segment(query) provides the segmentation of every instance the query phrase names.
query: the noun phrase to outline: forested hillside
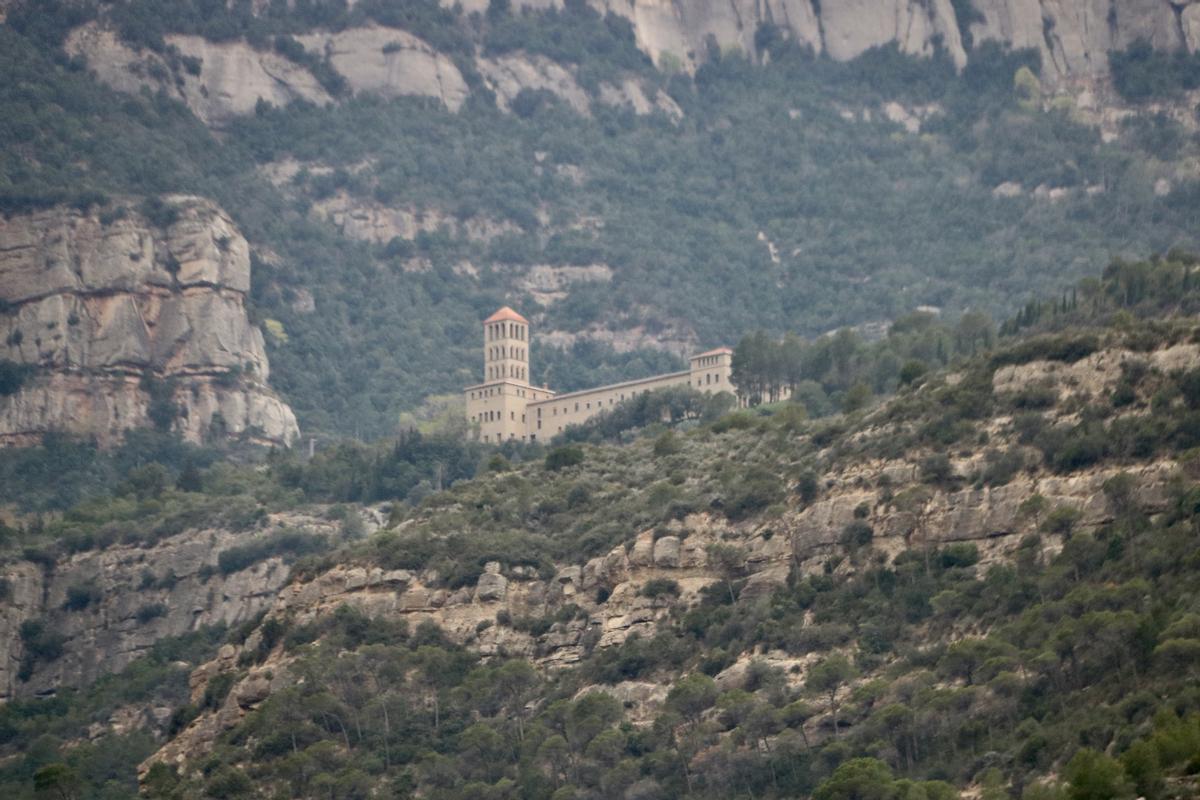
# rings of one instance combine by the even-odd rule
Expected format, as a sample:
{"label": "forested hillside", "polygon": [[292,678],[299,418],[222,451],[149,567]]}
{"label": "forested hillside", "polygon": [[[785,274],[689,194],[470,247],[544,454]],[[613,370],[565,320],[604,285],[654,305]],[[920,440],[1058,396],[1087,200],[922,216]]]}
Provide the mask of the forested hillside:
{"label": "forested hillside", "polygon": [[[254,4],[92,2],[14,3],[1,29],[0,204],[8,215],[66,202],[105,218],[163,193],[183,191],[211,198],[231,215],[252,246],[253,318],[266,327],[273,385],[297,412],[301,429],[374,437],[394,432],[400,412],[478,379],[478,321],[502,302],[519,307],[535,323],[534,378],[563,390],[668,369],[688,350],[735,341],[754,328],[812,336],[843,326],[887,323],[925,305],[952,318],[968,308],[1004,317],[1036,293],[1055,292],[1111,258],[1195,243],[1194,119],[1180,110],[1193,86],[1191,60],[1134,48],[1112,62],[1118,95],[1091,88],[1090,100],[1042,89],[1038,53],[976,42],[961,74],[945,53],[919,58],[882,46],[843,63],[816,56],[769,24],[756,31],[753,51],[711,48],[693,75],[665,56],[651,64],[626,19],[573,2],[560,11],[530,12],[495,3],[484,13],[459,12],[429,3],[308,3],[256,12]],[[371,89],[331,36],[368,36],[376,58],[419,58],[463,82],[458,88]],[[288,72],[298,98],[207,117],[230,70],[227,52]],[[108,51],[84,48],[96,31],[113,33]],[[1142,102],[1129,117],[1105,109]],[[129,52],[130,67],[104,61]]]}
{"label": "forested hillside", "polygon": [[[165,449],[107,494],[76,505],[58,520],[32,517],[4,532],[10,567],[4,589],[8,657],[21,663],[0,716],[1,784],[10,795],[134,797],[139,773],[147,797],[522,798],[958,798],[1192,798],[1200,755],[1196,546],[1200,439],[1200,282],[1195,257],[1175,255],[1114,265],[1065,294],[1029,304],[994,337],[972,342],[942,325],[902,323],[884,343],[858,345],[845,377],[866,381],[886,347],[913,363],[900,391],[813,421],[796,402],[721,415],[668,393],[619,408],[547,449],[486,450],[448,436],[409,435],[384,447],[348,444],[310,459],[279,453],[260,468],[197,461]],[[234,624],[160,639],[114,677],[58,685],[50,698],[29,695],[55,675],[78,675],[79,658],[118,660],[124,647],[191,614],[266,596]],[[740,368],[762,381],[786,381],[789,357],[743,358],[781,346],[755,336],[739,349]],[[191,541],[219,543],[201,568],[180,566]],[[786,349],[807,363],[821,356],[808,345]],[[955,355],[948,370],[935,361],[939,341]],[[94,562],[140,566],[98,571]]]}

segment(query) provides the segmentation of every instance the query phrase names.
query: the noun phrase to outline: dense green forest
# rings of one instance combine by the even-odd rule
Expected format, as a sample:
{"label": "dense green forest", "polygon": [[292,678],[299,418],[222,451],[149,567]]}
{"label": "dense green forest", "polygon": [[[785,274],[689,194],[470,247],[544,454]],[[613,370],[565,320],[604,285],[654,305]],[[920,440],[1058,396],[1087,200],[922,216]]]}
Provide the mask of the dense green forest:
{"label": "dense green forest", "polygon": [[[484,658],[432,627],[346,608],[304,624],[277,618],[263,625],[239,669],[282,654],[302,681],[276,694],[224,734],[193,775],[155,766],[143,787],[150,797],[327,797],[548,798],[791,797],[943,800],[971,783],[988,799],[1179,798],[1193,796],[1200,764],[1200,702],[1194,674],[1200,648],[1195,541],[1200,532],[1200,367],[1168,372],[1130,362],[1111,394],[1065,400],[1036,386],[1018,394],[993,392],[995,371],[1040,360],[1070,365],[1113,346],[1140,353],[1199,340],[1195,258],[1178,253],[1135,263],[1118,262],[1066,295],[1028,305],[995,336],[972,344],[951,326],[924,329],[958,348],[951,375],[933,358],[876,407],[812,421],[797,401],[723,414],[681,396],[630,404],[544,448],[485,449],[445,433],[409,434],[385,447],[347,443],[308,460],[276,453],[261,468],[202,461],[202,452],[159,447],[160,459],[129,470],[112,495],[89,498],[55,521],[6,531],[7,545],[43,562],[119,540],[147,545],[199,522],[252,531],[273,511],[352,501],[392,500],[390,525],[364,540],[344,505],[323,506],[346,523],[340,541],[279,537],[220,553],[220,569],[232,571],[272,555],[285,555],[299,581],[346,563],[435,572],[447,589],[473,585],[490,560],[551,577],[559,565],[607,552],[640,532],[704,511],[763,532],[823,497],[827,477],[868,459],[910,457],[920,465],[913,486],[879,480],[877,502],[897,515],[939,492],[1001,486],[1032,474],[1070,478],[1099,466],[1115,471],[1102,488],[1110,519],[1094,531],[1079,530],[1080,510],[1028,497],[1021,510],[1037,523],[1010,560],[985,559],[974,541],[908,549],[891,557],[874,547],[877,532],[857,512],[821,572],[800,572],[766,595],[748,592],[742,544],[714,544],[708,558],[721,579],[671,613],[656,635],[601,649],[592,641],[578,665],[546,673],[513,656]],[[199,702],[186,697],[185,666],[206,659],[219,641],[246,642],[255,623],[166,642],[121,674],[55,698],[10,703],[0,710],[0,783],[11,796],[133,797],[136,764],[154,750],[152,734],[137,731],[79,744],[86,727],[130,703],[173,707],[169,736],[223,703],[236,675],[211,682]],[[628,679],[670,685],[657,715],[639,724],[605,689]],[[736,685],[712,680],[742,654],[770,651],[809,660],[802,684],[754,659]],[[1176,460],[1162,511],[1151,516],[1134,489],[1139,468],[1157,457]],[[544,618],[499,614],[491,624],[538,636],[574,623],[584,612],[568,603]],[[20,632],[34,657],[53,661],[63,642],[33,621]],[[984,447],[986,457],[975,474],[957,474],[944,454]],[[639,593],[670,605],[681,591],[675,579],[646,581]],[[883,344],[861,344],[854,364],[866,370]],[[911,349],[912,323],[898,323],[894,336]]]}
{"label": "dense green forest", "polygon": [[[434,4],[309,2],[255,16],[250,3],[170,2],[17,4],[1,27],[0,206],[8,215],[56,201],[108,211],[142,196],[182,190],[213,197],[231,213],[256,249],[252,292],[256,320],[278,319],[286,336],[268,336],[274,383],[299,414],[302,429],[379,436],[394,432],[399,412],[478,379],[478,321],[504,302],[521,308],[541,330],[624,329],[640,325],[650,336],[689,331],[698,347],[733,342],[752,329],[810,336],[844,326],[895,320],[921,305],[1006,316],[1033,294],[1057,291],[1111,258],[1194,243],[1194,183],[1176,179],[1165,196],[1154,191],[1155,181],[1197,148],[1189,133],[1167,116],[1135,117],[1113,143],[1062,102],[1042,109],[1035,56],[981,44],[960,76],[944,57],[917,60],[883,48],[844,65],[812,56],[765,28],[756,54],[714,51],[694,77],[657,70],[635,49],[628,24],[574,3],[552,13],[515,13],[499,3],[485,15],[459,14]],[[181,74],[204,66],[182,62],[162,40],[166,32],[198,33],[220,42],[240,37],[302,60],[340,99],[332,106],[263,107],[215,137],[184,107],[162,95],[119,95],[101,86],[59,48],[69,28],[96,17],[113,26],[129,44],[173,57]],[[327,63],[299,53],[288,38],[319,26],[336,29],[370,22],[406,28],[453,57],[473,89],[464,109],[454,114],[430,100],[348,95]],[[561,60],[594,99],[602,82],[633,75],[651,92],[663,89],[684,112],[681,120],[593,102],[591,116],[578,115],[550,93],[525,90],[511,113],[501,113],[473,67],[475,58],[520,50]],[[434,210],[456,219],[485,218],[510,225],[508,233],[484,242],[444,229],[379,246],[349,240],[310,213],[311,204],[338,191],[368,203]],[[563,390],[670,369],[674,358],[652,349],[626,354],[586,341],[566,350],[536,345],[532,376]],[[610,266],[612,283],[577,283],[566,299],[541,309],[516,279],[532,264]],[[1132,98],[1156,97],[1190,81],[1187,63],[1167,71],[1159,57],[1136,49],[1114,56],[1114,68]],[[882,114],[887,101],[934,110],[914,136]],[[258,170],[286,157],[314,167],[278,188]],[[1070,190],[1054,202],[1032,196],[1038,186]],[[992,189],[1007,182],[1021,187],[1018,197],[994,196]],[[318,299],[311,313],[293,303],[302,290]],[[403,268],[414,257],[429,266],[418,273]],[[1146,84],[1150,71],[1171,85]],[[475,277],[455,268],[474,264]]]}

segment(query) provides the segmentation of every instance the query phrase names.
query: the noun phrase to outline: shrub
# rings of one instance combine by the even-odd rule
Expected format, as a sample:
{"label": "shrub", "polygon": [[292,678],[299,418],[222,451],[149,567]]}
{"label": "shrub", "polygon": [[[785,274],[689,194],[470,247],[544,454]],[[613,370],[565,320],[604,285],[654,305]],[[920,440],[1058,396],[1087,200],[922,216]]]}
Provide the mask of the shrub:
{"label": "shrub", "polygon": [[810,505],[817,497],[819,493],[819,485],[817,475],[811,470],[806,470],[799,475],[793,490],[805,506]]}
{"label": "shrub", "polygon": [[723,510],[728,518],[733,521],[744,519],[765,509],[769,506],[782,500],[784,492],[781,483],[772,475],[759,475],[742,481],[735,487],[726,500]]}
{"label": "shrub", "polygon": [[222,574],[227,575],[247,568],[270,557],[283,555],[297,556],[319,552],[329,546],[325,536],[292,530],[284,530],[272,535],[247,544],[231,547],[218,554],[218,568]]}
{"label": "shrub", "polygon": [[577,445],[569,445],[554,449],[545,457],[544,466],[547,471],[555,472],[562,469],[579,465],[585,460],[585,454],[583,448]]}
{"label": "shrub", "polygon": [[955,477],[954,469],[948,457],[940,452],[928,456],[921,461],[920,468],[921,475],[924,482],[935,485],[946,485]]}
{"label": "shrub", "polygon": [[862,519],[857,519],[846,525],[842,532],[840,540],[843,546],[853,549],[867,545],[872,541],[874,533],[872,527]]}
{"label": "shrub", "polygon": [[18,672],[18,678],[22,681],[27,681],[32,675],[33,669],[37,662],[50,662],[59,658],[63,653],[66,636],[49,629],[44,621],[39,619],[23,621],[19,629],[19,634],[24,650],[24,654]]}
{"label": "shrub", "polygon": [[156,602],[143,605],[136,611],[136,618],[138,622],[144,624],[153,619],[165,616],[169,610],[163,602]]}
{"label": "shrub", "polygon": [[33,374],[35,368],[31,365],[21,364],[8,360],[0,360],[0,397],[15,395]]}
{"label": "shrub", "polygon": [[755,422],[753,415],[743,411],[739,411],[725,415],[712,424],[712,431],[719,434],[734,430],[741,430],[750,428],[754,426]]}
{"label": "shrub", "polygon": [[79,611],[85,609],[93,603],[101,599],[100,591],[96,585],[92,583],[71,585],[67,590],[63,608],[70,611]]}
{"label": "shrub", "polygon": [[1098,462],[1108,454],[1110,447],[1109,438],[1101,424],[1081,424],[1070,428],[1063,426],[1048,429],[1039,435],[1036,444],[1042,451],[1046,459],[1055,470],[1061,472],[1068,472],[1087,467]]}
{"label": "shrub", "polygon": [[920,382],[920,380],[928,371],[927,365],[922,361],[913,359],[905,362],[900,371],[898,378],[900,386],[906,386]]}
{"label": "shrub", "polygon": [[1024,466],[1024,458],[1019,449],[1002,451],[988,450],[985,454],[986,465],[981,476],[983,483],[990,486],[1000,486],[1008,483]]}
{"label": "shrub", "polygon": [[1035,337],[993,355],[991,359],[992,366],[1019,365],[1039,360],[1057,361],[1067,363],[1074,363],[1097,351],[1100,345],[1098,338],[1093,335],[1060,335]]}
{"label": "shrub", "polygon": [[665,578],[656,578],[649,581],[641,587],[639,594],[644,597],[655,598],[664,596],[677,597],[681,594],[681,588],[676,580]]}
{"label": "shrub", "polygon": [[978,547],[972,543],[953,543],[942,549],[939,554],[939,562],[943,568],[960,567],[969,567],[977,563],[979,559]]}

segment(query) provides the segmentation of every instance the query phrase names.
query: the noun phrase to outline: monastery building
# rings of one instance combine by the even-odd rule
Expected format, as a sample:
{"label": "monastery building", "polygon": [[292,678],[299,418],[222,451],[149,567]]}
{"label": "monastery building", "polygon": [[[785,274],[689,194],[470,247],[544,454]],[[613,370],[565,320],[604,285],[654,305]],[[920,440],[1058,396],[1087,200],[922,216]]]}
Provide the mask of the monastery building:
{"label": "monastery building", "polygon": [[482,441],[496,443],[508,440],[533,441],[548,440],[570,425],[578,424],[638,393],[678,386],[689,386],[704,393],[737,392],[731,381],[732,348],[722,347],[690,357],[690,370],[638,379],[591,389],[561,394],[529,384],[529,366],[530,322],[506,305],[483,322],[484,356],[484,382],[464,389],[467,419],[475,426]]}

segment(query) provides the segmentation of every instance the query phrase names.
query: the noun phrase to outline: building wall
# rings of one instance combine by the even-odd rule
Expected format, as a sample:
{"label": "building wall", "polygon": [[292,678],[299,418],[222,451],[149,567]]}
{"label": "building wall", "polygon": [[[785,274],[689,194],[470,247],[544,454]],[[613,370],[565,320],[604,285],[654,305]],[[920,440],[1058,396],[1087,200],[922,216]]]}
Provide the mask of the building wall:
{"label": "building wall", "polygon": [[531,402],[526,412],[529,441],[546,440],[563,431],[568,425],[579,424],[639,393],[674,387],[688,386],[704,393],[728,392],[736,395],[736,390],[731,381],[731,353],[722,352],[692,357],[689,371],[657,376],[561,395],[539,402]]}
{"label": "building wall", "polygon": [[534,400],[542,400],[554,394],[550,391],[533,387],[518,381],[500,380],[472,386],[464,390],[467,420],[477,426],[480,441],[496,443],[512,439],[524,440],[527,434],[527,404]]}
{"label": "building wall", "polygon": [[467,419],[477,430],[480,441],[495,443],[511,440],[530,441],[547,441],[570,426],[579,424],[637,394],[666,388],[688,386],[704,393],[737,392],[731,381],[732,352],[723,348],[690,358],[689,370],[558,395],[546,388],[537,388],[527,384],[529,325],[502,321],[484,325],[485,382],[464,389]]}
{"label": "building wall", "polygon": [[563,431],[567,426],[580,423],[640,393],[676,386],[687,386],[691,381],[691,372],[680,372],[560,395],[531,405],[527,411],[529,441],[544,441]]}

